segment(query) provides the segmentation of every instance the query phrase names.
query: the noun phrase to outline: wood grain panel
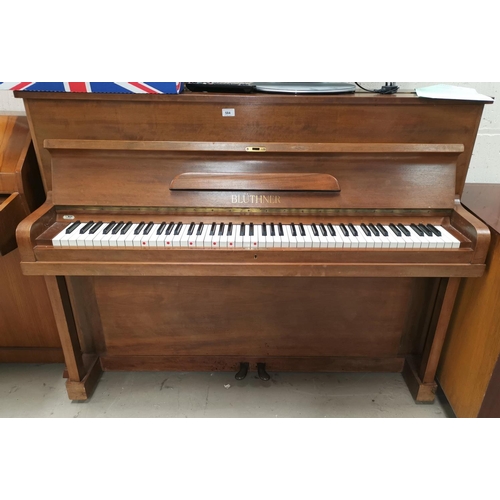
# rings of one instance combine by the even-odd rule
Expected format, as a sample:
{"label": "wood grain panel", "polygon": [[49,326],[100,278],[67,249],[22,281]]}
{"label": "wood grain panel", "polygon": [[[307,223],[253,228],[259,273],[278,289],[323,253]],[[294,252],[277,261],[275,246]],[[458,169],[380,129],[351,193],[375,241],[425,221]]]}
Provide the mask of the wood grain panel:
{"label": "wood grain panel", "polygon": [[[87,151],[79,153],[69,150],[61,150],[53,157],[53,201],[55,205],[67,205],[149,207],[244,207],[277,208],[396,209],[450,209],[454,207],[455,187],[455,157],[449,154],[399,155],[365,155],[347,154],[313,157],[300,155],[254,155],[250,161],[247,154],[237,153],[221,157],[191,154],[181,156],[166,152]],[[170,191],[170,184],[175,177],[186,172],[199,172],[205,174],[303,174],[307,172],[334,176],[342,188],[341,193],[309,192],[253,191],[247,194],[237,190],[217,192]]]}
{"label": "wood grain panel", "polygon": [[[260,142],[365,143],[431,143],[464,144],[464,152],[459,157],[455,192],[461,194],[472,152],[484,104],[476,102],[419,99],[414,95],[389,96],[360,94],[339,96],[273,96],[262,94],[240,96],[195,94],[187,92],[176,96],[110,95],[82,94],[78,96],[65,94],[23,92],[15,95],[24,99],[38,158],[43,168],[44,183],[48,191],[52,189],[50,155],[43,147],[44,139],[122,140],[141,141],[170,141],[247,142],[254,145]],[[235,117],[223,117],[221,109],[234,106]]]}
{"label": "wood grain panel", "polygon": [[0,259],[0,316],[0,346],[7,347],[38,347],[61,348],[43,277],[23,276],[21,272],[19,251],[16,249]]}
{"label": "wood grain panel", "polygon": [[492,233],[492,243],[486,265],[488,270],[482,278],[465,280],[459,291],[455,309],[450,323],[449,332],[438,374],[439,381],[457,416],[466,417],[474,417],[478,415],[483,399],[500,351],[500,325],[499,316],[500,292],[500,236],[496,233]]}
{"label": "wood grain panel", "polygon": [[407,317],[412,279],[378,279],[360,278],[353,280],[340,279],[234,278],[96,278],[95,285],[108,355],[204,355],[291,356],[397,356],[400,340]]}

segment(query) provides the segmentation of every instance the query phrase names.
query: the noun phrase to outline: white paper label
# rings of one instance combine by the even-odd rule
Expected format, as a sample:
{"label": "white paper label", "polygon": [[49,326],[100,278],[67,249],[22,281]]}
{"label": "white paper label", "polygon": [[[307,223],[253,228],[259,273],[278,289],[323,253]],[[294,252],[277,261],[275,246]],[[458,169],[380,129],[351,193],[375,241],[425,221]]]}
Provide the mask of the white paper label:
{"label": "white paper label", "polygon": [[222,116],[225,117],[231,117],[235,116],[235,109],[233,108],[223,108],[222,111]]}
{"label": "white paper label", "polygon": [[63,219],[66,220],[72,220],[76,217],[73,215],[63,215]]}

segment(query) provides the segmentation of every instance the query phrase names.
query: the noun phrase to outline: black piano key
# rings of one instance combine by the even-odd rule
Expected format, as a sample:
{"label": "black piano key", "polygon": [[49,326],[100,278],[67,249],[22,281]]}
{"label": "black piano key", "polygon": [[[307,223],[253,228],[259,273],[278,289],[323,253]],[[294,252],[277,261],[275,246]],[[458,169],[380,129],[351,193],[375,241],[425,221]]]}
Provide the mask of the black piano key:
{"label": "black piano key", "polygon": [[[159,227],[157,231],[157,235],[161,235],[166,226],[166,223],[164,222],[162,222]],[[137,234],[136,232],[135,234]]]}
{"label": "black piano key", "polygon": [[80,224],[80,221],[76,221],[67,227],[65,233],[68,234],[72,233]]}
{"label": "black piano key", "polygon": [[366,236],[370,236],[370,237],[372,236],[370,231],[368,227],[367,228],[366,224],[362,223],[361,226],[362,229]]}
{"label": "black piano key", "polygon": [[165,234],[168,235],[170,235],[171,234],[173,229],[174,229],[175,224],[174,222],[170,222],[168,226]]}
{"label": "black piano key", "polygon": [[440,237],[441,235],[441,231],[439,231],[436,227],[431,224],[427,224],[427,228],[437,236]]}
{"label": "black piano key", "polygon": [[295,237],[297,236],[297,232],[295,226],[295,225],[293,222],[290,224],[292,236]]}
{"label": "black piano key", "polygon": [[389,226],[390,228],[394,233],[397,237],[401,237],[401,231],[392,223],[390,223]]}
{"label": "black piano key", "polygon": [[153,222],[149,222],[145,228],[143,232],[144,235],[148,235],[154,226],[154,224]]}
{"label": "black piano key", "polygon": [[223,223],[221,223],[219,227],[218,237],[219,236],[223,236],[224,234],[225,224]]}
{"label": "black piano key", "polygon": [[299,229],[301,236],[305,236],[306,234],[305,229],[303,225],[303,223],[299,223]]}
{"label": "black piano key", "polygon": [[349,233],[345,225],[345,224],[342,223],[339,225],[341,229],[344,236],[348,237],[349,235]]}
{"label": "black piano key", "polygon": [[413,222],[410,226],[415,232],[418,236],[422,237],[424,236],[424,232],[415,224]]}
{"label": "black piano key", "polygon": [[358,233],[356,229],[352,223],[350,223],[349,222],[348,227],[350,230],[353,236],[358,236]]}
{"label": "black piano key", "polygon": [[278,223],[278,235],[280,236],[284,236],[284,232],[282,223]]}
{"label": "black piano key", "polygon": [[119,221],[112,230],[112,234],[117,234],[121,229],[124,225],[125,223],[123,221]]}
{"label": "black piano key", "polygon": [[377,229],[373,223],[370,223],[368,226],[371,231],[375,237],[381,236],[380,235],[379,230]]}
{"label": "black piano key", "polygon": [[323,236],[327,236],[327,232],[324,224],[322,223],[320,223],[319,226]]}
{"label": "black piano key", "polygon": [[201,235],[203,231],[204,223],[200,223],[197,230],[196,235],[199,236]]}
{"label": "black piano key", "polygon": [[94,225],[94,221],[90,221],[90,222],[85,223],[83,227],[79,230],[80,234],[84,234]]}
{"label": "black piano key", "polygon": [[103,231],[103,234],[107,234],[112,230],[116,223],[117,222],[113,221],[109,223]]}
{"label": "black piano key", "polygon": [[397,226],[400,230],[405,236],[410,237],[411,235],[407,228],[401,223],[400,222]]}
{"label": "black piano key", "polygon": [[425,225],[421,223],[422,224],[418,224],[418,226],[427,236],[432,237],[433,235],[433,234]]}
{"label": "black piano key", "polygon": [[195,228],[195,224],[196,223],[192,222],[189,227],[187,233],[188,236],[191,236],[193,233]]}
{"label": "black piano key", "polygon": [[275,237],[276,233],[275,232],[275,227],[274,223],[271,223],[270,226],[270,233],[271,237]]}
{"label": "black piano key", "polygon": [[233,228],[233,224],[232,222],[228,224],[227,236],[231,236],[232,234]]}
{"label": "black piano key", "polygon": [[124,233],[125,235],[132,226],[134,224],[130,221],[123,226],[123,227],[120,234],[124,235]]}
{"label": "black piano key", "polygon": [[89,234],[95,234],[98,230],[103,224],[103,222],[98,222],[90,229]]}
{"label": "black piano key", "polygon": [[336,232],[332,224],[330,223],[328,223],[327,226],[329,231],[331,235],[332,236],[336,236]]}
{"label": "black piano key", "polygon": [[385,237],[389,237],[387,236],[389,235],[387,231],[382,224],[379,223],[376,225],[381,234]]}
{"label": "black piano key", "polygon": [[317,227],[315,223],[312,223],[311,225],[312,231],[314,236],[319,237],[319,233]]}
{"label": "black piano key", "polygon": [[267,236],[267,230],[266,223],[262,223],[262,236]]}
{"label": "black piano key", "polygon": [[249,225],[249,236],[253,237],[254,235],[254,225],[255,224],[251,223]]}
{"label": "black piano key", "polygon": [[144,227],[145,226],[145,222],[143,221],[141,221],[135,229],[134,232],[135,235],[139,235],[141,231]]}
{"label": "black piano key", "polygon": [[240,236],[245,236],[245,223],[241,223],[240,226]]}
{"label": "black piano key", "polygon": [[209,234],[210,236],[214,236],[216,231],[216,226],[217,226],[215,222],[213,224],[212,222],[211,228]]}
{"label": "black piano key", "polygon": [[[174,231],[174,236],[177,235],[179,235],[183,226],[183,223],[181,222],[179,222],[176,227]],[[144,234],[147,234],[145,229]]]}

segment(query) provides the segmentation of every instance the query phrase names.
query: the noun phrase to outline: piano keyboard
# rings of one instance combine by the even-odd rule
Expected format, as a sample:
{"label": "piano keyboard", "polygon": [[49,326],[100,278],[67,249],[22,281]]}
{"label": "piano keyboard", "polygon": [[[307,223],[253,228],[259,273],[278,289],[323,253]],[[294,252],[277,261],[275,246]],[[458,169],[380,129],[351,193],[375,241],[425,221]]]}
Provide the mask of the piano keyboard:
{"label": "piano keyboard", "polygon": [[53,246],[66,247],[172,247],[225,249],[290,248],[377,248],[404,249],[448,249],[460,247],[460,241],[442,227],[429,224],[414,224],[404,225],[400,223],[383,224],[319,223],[313,224],[291,223],[287,224],[277,223],[200,223],[164,222],[160,223],[146,222],[135,223],[122,221],[102,222],[84,222],[76,221],[58,233],[52,240]]}

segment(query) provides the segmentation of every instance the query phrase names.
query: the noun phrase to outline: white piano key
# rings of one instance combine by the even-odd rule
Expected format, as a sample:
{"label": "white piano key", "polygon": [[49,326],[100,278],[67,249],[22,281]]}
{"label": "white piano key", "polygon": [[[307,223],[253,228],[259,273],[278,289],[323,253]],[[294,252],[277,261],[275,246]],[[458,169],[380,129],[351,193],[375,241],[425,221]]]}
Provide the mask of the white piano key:
{"label": "white piano key", "polygon": [[90,231],[88,236],[85,240],[85,246],[88,247],[93,247],[94,245],[94,240],[101,235],[105,228],[106,224],[102,224],[97,230],[94,234],[90,234]]}
{"label": "white piano key", "polygon": [[[172,247],[180,248],[181,246],[181,240],[184,234],[188,231],[189,225],[190,224],[187,224],[183,223],[178,234],[176,235],[174,234],[172,238]],[[175,228],[173,232],[175,233]],[[176,228],[177,230],[177,226],[176,224]]]}
{"label": "white piano key", "polygon": [[273,247],[276,248],[280,248],[282,245],[281,241],[281,237],[279,234],[279,227],[278,223],[274,223],[274,227],[275,235],[270,237],[273,238]]}
{"label": "white piano key", "polygon": [[[181,231],[182,235],[180,239],[180,246],[182,247],[186,247],[186,249],[189,245],[189,240],[192,235],[188,235],[189,230],[191,226],[191,223],[184,224],[186,227],[185,231]],[[193,234],[194,234],[196,226],[196,224],[193,229]]]}
{"label": "white piano key", "polygon": [[204,248],[211,248],[212,246],[212,236],[214,236],[210,234],[214,229],[214,232],[217,228],[217,225],[213,223],[208,223],[207,226],[208,229],[205,233],[204,243],[203,244]]}
{"label": "white piano key", "polygon": [[61,244],[61,240],[64,236],[66,234],[65,232],[68,226],[67,226],[59,232],[56,236],[52,238],[52,242],[53,246],[62,246]]}
{"label": "white piano key", "polygon": [[219,247],[220,240],[221,236],[219,234],[221,225],[220,223],[216,225],[216,227],[214,235],[212,235],[211,240],[211,248],[216,249],[220,248]]}
{"label": "white piano key", "polygon": [[241,228],[242,228],[241,224],[238,224],[233,227],[233,231],[235,232],[235,238],[234,243],[236,248],[243,248],[243,236],[241,233]]}
{"label": "white piano key", "polygon": [[438,226],[437,229],[441,232],[441,236],[447,243],[451,243],[451,248],[459,248],[460,246],[460,241],[448,231],[441,226]]}
{"label": "white piano key", "polygon": [[354,227],[357,233],[357,236],[353,236],[357,239],[358,243],[358,248],[367,248],[368,244],[366,240],[366,236],[360,226],[355,225]]}
{"label": "white piano key", "polygon": [[287,248],[290,247],[290,237],[289,226],[284,224],[282,224],[283,234],[280,238],[281,242],[281,247]]}
{"label": "white piano key", "polygon": [[[274,241],[275,237],[271,235],[271,225],[267,223],[266,230],[267,234],[265,238],[264,246],[267,248],[274,248]],[[276,235],[276,224],[274,227],[275,233]]]}
{"label": "white piano key", "polygon": [[250,236],[250,248],[255,249],[257,249],[259,244],[259,232],[260,227],[259,224],[254,224],[253,227],[253,236]]}
{"label": "white piano key", "polygon": [[405,244],[404,240],[399,241],[398,237],[397,237],[389,226],[390,225],[383,225],[388,234],[387,239],[389,240],[390,244],[389,248],[404,248]]}
{"label": "white piano key", "polygon": [[358,229],[358,234],[362,234],[363,237],[366,243],[366,248],[374,248],[375,246],[375,241],[373,233],[370,230],[370,235],[366,234],[361,226],[354,226]]}
{"label": "white piano key", "polygon": [[132,226],[128,228],[127,232],[123,235],[122,232],[125,227],[124,225],[121,230],[119,232],[119,236],[117,240],[116,241],[116,246],[122,247],[126,246],[126,241],[133,232],[132,230],[133,224]]}
{"label": "white piano key", "polygon": [[318,231],[318,236],[315,236],[312,226],[313,225],[304,225],[304,229],[305,229],[307,235],[311,242],[309,246],[311,248],[320,248],[319,229],[317,225],[316,228]]}
{"label": "white piano key", "polygon": [[162,241],[162,235],[157,233],[159,229],[161,224],[157,223],[155,223],[151,231],[151,235],[148,241],[148,246],[151,247],[157,247],[159,242],[161,246],[163,246]]}
{"label": "white piano key", "polygon": [[219,238],[219,247],[222,248],[227,248],[228,244],[228,237],[227,233],[228,229],[228,224],[225,224],[223,228],[223,233]]}
{"label": "white piano key", "polygon": [[296,234],[295,237],[292,232],[292,228],[291,225],[283,226],[285,227],[283,228],[287,230],[288,236],[289,247],[296,248],[298,247],[298,242]]}
{"label": "white piano key", "polygon": [[227,248],[232,249],[236,248],[235,247],[235,242],[237,233],[239,229],[239,226],[233,223],[227,230]]}
{"label": "white piano key", "polygon": [[[210,224],[205,223],[203,227],[200,235],[196,234],[196,239],[194,243],[195,248],[200,248],[204,247],[204,244],[206,236],[210,230]],[[199,228],[199,226],[196,232],[197,233]]]}
{"label": "white piano key", "polygon": [[410,226],[405,224],[405,228],[409,231],[410,235],[408,238],[410,238],[412,242],[412,248],[415,249],[420,249],[422,244],[422,243],[419,236],[418,235]]}
{"label": "white piano key", "polygon": [[[258,243],[257,247],[260,248],[265,248],[266,246],[266,236],[264,236],[263,232],[263,228],[262,224],[256,224],[254,227],[258,234]],[[266,223],[266,234],[268,229],[268,227]]]}
{"label": "white piano key", "polygon": [[342,231],[342,230],[339,225],[333,225],[334,229],[336,233],[336,238],[340,239],[342,243],[342,247],[345,248],[350,248],[352,245],[349,236],[345,236]]}

